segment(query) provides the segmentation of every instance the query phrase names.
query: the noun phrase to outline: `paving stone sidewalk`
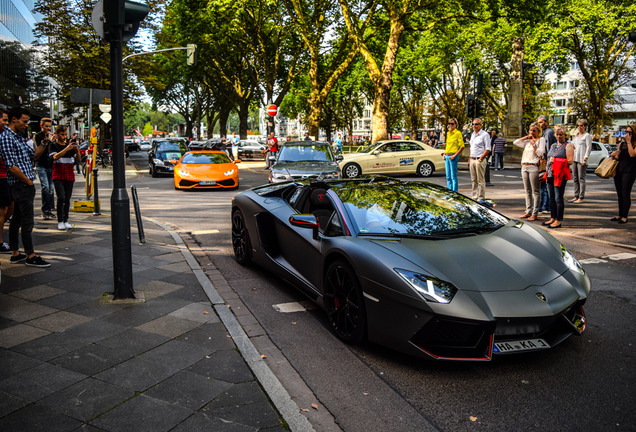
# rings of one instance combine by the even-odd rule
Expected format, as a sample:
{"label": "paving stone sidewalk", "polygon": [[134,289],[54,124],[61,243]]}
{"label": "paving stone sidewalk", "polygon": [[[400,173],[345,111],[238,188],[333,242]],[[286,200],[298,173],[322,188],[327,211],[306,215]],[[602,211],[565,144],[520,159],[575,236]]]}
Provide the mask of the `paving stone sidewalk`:
{"label": "paving stone sidewalk", "polygon": [[203,288],[174,238],[164,228],[151,223],[145,223],[146,244],[141,245],[132,238],[133,270],[135,290],[146,301],[134,304],[114,304],[105,302],[105,294],[113,291],[112,245],[109,214],[100,216],[73,213],[74,230],[58,231],[55,221],[37,220],[34,235],[35,250],[53,265],[44,269],[9,263],[9,255],[0,255],[2,270],[0,289],[0,431],[129,431],[283,431],[289,428],[258,382]]}

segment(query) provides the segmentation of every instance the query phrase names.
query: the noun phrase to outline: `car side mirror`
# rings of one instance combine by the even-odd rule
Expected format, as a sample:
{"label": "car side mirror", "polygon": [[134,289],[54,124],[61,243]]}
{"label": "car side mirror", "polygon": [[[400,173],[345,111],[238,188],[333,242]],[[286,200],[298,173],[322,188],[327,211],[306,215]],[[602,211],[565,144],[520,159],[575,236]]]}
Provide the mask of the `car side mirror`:
{"label": "car side mirror", "polygon": [[375,150],[370,153],[373,155],[377,155],[381,153],[381,151],[379,150]]}
{"label": "car side mirror", "polygon": [[179,162],[178,161],[177,159],[173,159],[169,161],[171,164],[175,165]]}
{"label": "car side mirror", "polygon": [[312,214],[295,214],[290,216],[289,221],[291,225],[296,227],[309,229],[313,229],[313,238],[316,239],[318,238],[318,234],[319,224],[317,218]]}
{"label": "car side mirror", "polygon": [[344,160],[344,156],[340,154],[338,155],[337,155],[335,159],[337,159],[335,160],[339,162],[343,160]]}

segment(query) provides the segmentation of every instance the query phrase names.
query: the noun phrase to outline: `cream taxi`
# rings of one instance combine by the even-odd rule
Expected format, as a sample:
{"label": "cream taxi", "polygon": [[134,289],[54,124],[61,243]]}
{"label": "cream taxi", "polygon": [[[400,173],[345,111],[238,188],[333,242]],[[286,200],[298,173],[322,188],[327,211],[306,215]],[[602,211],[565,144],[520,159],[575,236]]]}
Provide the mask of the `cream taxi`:
{"label": "cream taxi", "polygon": [[357,152],[344,155],[344,160],[340,162],[343,177],[353,178],[363,174],[392,174],[397,175],[416,174],[423,177],[429,177],[436,171],[444,171],[443,149],[435,149],[419,141],[407,140],[388,140],[386,141],[379,141],[364,148]]}

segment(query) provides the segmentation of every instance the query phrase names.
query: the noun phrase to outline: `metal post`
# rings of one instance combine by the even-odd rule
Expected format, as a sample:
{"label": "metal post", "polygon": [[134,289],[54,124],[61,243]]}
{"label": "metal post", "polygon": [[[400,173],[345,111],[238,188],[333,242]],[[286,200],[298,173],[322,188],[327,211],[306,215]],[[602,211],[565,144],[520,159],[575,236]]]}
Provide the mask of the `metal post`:
{"label": "metal post", "polygon": [[138,230],[140,244],[145,244],[145,237],[141,215],[140,210],[139,201],[136,186],[132,184],[131,191],[133,199],[133,204],[135,212],[136,219]]}
{"label": "metal post", "polygon": [[125,184],[125,168],[123,134],[124,130],[123,117],[122,50],[123,43],[122,34],[122,26],[116,26],[111,29],[117,33],[110,42],[111,80],[112,127],[113,143],[113,189],[111,197],[111,212],[114,282],[114,299],[136,298],[133,287],[130,217],[130,206]]}
{"label": "metal post", "polygon": [[93,168],[92,173],[93,171],[94,185],[94,210],[93,214],[94,216],[98,216],[101,214],[100,211],[99,197],[98,188],[98,168]]}

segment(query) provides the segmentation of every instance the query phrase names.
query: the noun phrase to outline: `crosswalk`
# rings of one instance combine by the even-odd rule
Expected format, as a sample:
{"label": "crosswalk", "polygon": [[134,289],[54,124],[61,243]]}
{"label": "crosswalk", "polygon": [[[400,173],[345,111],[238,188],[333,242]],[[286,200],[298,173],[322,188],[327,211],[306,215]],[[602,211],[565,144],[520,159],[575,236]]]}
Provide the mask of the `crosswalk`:
{"label": "crosswalk", "polygon": [[636,254],[630,253],[618,253],[620,254],[615,254],[602,256],[597,258],[589,258],[578,261],[582,264],[594,264],[607,263],[611,261],[616,261],[632,259],[636,258]]}

